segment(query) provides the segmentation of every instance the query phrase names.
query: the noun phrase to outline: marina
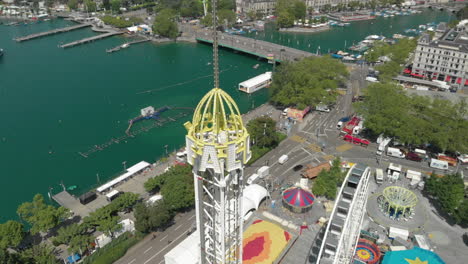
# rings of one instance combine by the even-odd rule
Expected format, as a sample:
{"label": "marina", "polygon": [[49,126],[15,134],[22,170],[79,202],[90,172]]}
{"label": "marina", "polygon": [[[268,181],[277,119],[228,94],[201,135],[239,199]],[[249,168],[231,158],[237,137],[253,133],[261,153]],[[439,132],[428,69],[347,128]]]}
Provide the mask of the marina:
{"label": "marina", "polygon": [[88,23],[82,23],[84,24],[80,24],[72,26],[61,28],[56,29],[44,32],[37,33],[28,35],[26,36],[15,38],[14,40],[18,42],[21,42],[30,40],[43,37],[60,33],[65,32],[67,32],[83,28],[92,26],[92,24]]}
{"label": "marina", "polygon": [[[96,183],[96,172],[103,181],[112,176],[125,160],[133,164],[141,160],[154,161],[165,154],[164,145],[169,145],[171,149],[180,147],[183,142],[184,129],[181,124],[184,119],[154,128],[133,138],[124,134],[129,120],[138,114],[134,110],[150,105],[175,105],[194,106],[196,100],[211,87],[207,78],[200,78],[212,74],[212,65],[208,65],[212,55],[210,48],[205,45],[174,43],[162,45],[151,45],[144,43],[113,56],[108,56],[105,49],[123,44],[126,40],[119,37],[110,37],[76,49],[58,50],[56,44],[89,37],[93,33],[89,27],[64,34],[55,34],[28,45],[20,45],[13,39],[19,36],[76,25],[72,22],[59,19],[17,27],[0,25],[0,42],[5,53],[0,62],[3,91],[0,101],[0,110],[3,114],[5,128],[0,135],[0,156],[3,161],[5,173],[19,175],[11,178],[11,185],[23,186],[22,191],[4,188],[0,198],[10,201],[2,206],[4,220],[13,218],[18,204],[31,199],[32,195],[38,192],[45,194],[51,184],[56,190],[58,182],[77,184],[78,188],[70,193],[75,194],[84,193]],[[329,50],[344,50],[345,39],[348,45],[363,40],[367,35],[375,34],[390,37],[407,29],[431,22],[449,21],[451,16],[444,12],[426,9],[423,13],[389,18],[378,17],[374,20],[354,22],[344,27],[335,27],[328,31],[311,35],[279,32],[267,23],[264,32],[247,32],[250,46],[261,40],[312,53],[323,53]],[[262,89],[250,95],[238,92],[238,83],[270,70],[272,66],[265,63],[256,56],[242,56],[226,50],[220,50],[223,86],[239,105],[240,110],[244,112],[267,101],[268,90]],[[40,114],[41,118],[33,118],[27,122],[16,115],[17,109]],[[155,125],[153,120],[147,120],[133,127],[132,132],[145,126]],[[97,149],[86,158],[78,154],[93,149],[96,143]],[[112,149],[105,149],[101,143],[109,143],[113,137]],[[44,171],[43,177],[37,177],[37,171]],[[199,67],[194,67],[195,62],[201,63]],[[25,159],[29,166],[22,166]],[[256,70],[251,67],[260,64]],[[240,50],[245,45],[239,44]],[[30,184],[22,185],[27,180]]]}

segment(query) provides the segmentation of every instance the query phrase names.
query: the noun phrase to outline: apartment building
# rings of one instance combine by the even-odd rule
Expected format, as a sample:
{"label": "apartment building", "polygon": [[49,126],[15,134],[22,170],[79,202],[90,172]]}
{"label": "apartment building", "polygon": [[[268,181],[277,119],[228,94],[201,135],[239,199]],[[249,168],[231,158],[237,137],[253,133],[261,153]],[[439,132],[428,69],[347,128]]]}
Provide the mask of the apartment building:
{"label": "apartment building", "polygon": [[433,39],[429,34],[424,34],[420,37],[415,53],[411,73],[412,76],[430,80],[434,80],[445,81],[453,87],[460,89],[468,89],[468,20],[462,20],[455,28],[449,29],[442,23],[437,27],[435,35]]}

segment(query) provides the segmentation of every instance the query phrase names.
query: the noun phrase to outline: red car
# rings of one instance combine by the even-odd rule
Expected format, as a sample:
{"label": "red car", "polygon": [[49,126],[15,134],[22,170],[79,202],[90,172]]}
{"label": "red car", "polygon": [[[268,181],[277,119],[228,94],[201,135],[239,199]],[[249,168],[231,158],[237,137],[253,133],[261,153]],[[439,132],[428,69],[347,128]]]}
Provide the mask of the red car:
{"label": "red car", "polygon": [[414,161],[421,162],[422,160],[422,158],[416,153],[412,152],[408,152],[405,157],[406,159]]}

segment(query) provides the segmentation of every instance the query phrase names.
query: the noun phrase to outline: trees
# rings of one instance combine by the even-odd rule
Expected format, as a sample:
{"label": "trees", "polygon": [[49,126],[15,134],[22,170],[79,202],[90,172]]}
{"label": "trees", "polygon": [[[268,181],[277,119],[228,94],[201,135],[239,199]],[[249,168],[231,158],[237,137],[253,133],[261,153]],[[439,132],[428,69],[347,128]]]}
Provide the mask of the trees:
{"label": "trees", "polygon": [[236,14],[231,10],[225,9],[223,9],[218,11],[218,20],[220,25],[232,26],[236,21]]}
{"label": "trees", "polygon": [[312,188],[313,193],[317,196],[324,196],[332,200],[336,198],[337,191],[337,187],[343,182],[345,175],[341,170],[341,162],[340,158],[336,158],[333,162],[331,167],[329,171],[323,169],[316,178]]}
{"label": "trees", "polygon": [[142,203],[138,203],[135,208],[135,216],[136,220],[135,227],[138,231],[145,233],[165,227],[172,221],[174,214],[170,209],[167,203],[163,200],[156,203],[157,204],[147,206],[146,204]]}
{"label": "trees", "polygon": [[420,144],[431,143],[443,151],[447,150],[464,152],[468,151],[468,135],[465,133],[468,129],[468,121],[464,119],[468,110],[466,102],[464,101],[454,104],[446,100],[429,98],[415,95],[409,96],[404,92],[400,86],[388,83],[370,84],[365,92],[366,97],[365,101],[353,104],[357,111],[365,117],[365,127],[377,135],[382,133],[387,136],[399,138],[398,140],[405,143]]}
{"label": "trees", "polygon": [[180,15],[183,17],[197,17],[202,15],[203,13],[203,6],[201,1],[191,0],[184,0],[181,2],[180,11]]}
{"label": "trees", "polygon": [[6,223],[0,224],[0,250],[2,250],[8,248],[15,248],[20,244],[23,239],[25,235],[24,228],[22,224],[16,221],[9,220]]}
{"label": "trees", "polygon": [[69,0],[67,4],[70,9],[75,10],[78,6],[78,0]]}
{"label": "trees", "polygon": [[286,62],[279,66],[273,76],[273,81],[270,90],[270,100],[273,104],[286,107],[291,106],[303,109],[311,105],[321,102],[326,104],[335,101],[337,94],[336,89],[340,84],[344,82],[345,78],[348,74],[345,66],[341,62],[334,60],[327,56],[321,57],[308,57],[296,62]]}
{"label": "trees", "polygon": [[121,211],[128,210],[136,204],[136,202],[140,199],[138,194],[133,193],[129,192],[125,192],[127,193],[124,193],[118,197],[110,204],[112,211]]}
{"label": "trees", "polygon": [[253,145],[261,147],[267,147],[271,148],[277,146],[279,142],[278,134],[276,132],[276,122],[272,118],[268,117],[260,117],[250,121],[247,125],[247,129],[250,135]]}
{"label": "trees", "polygon": [[178,36],[179,32],[177,23],[173,20],[175,20],[175,15],[174,10],[169,9],[165,9],[161,11],[160,11],[156,17],[153,26],[153,31],[157,33],[158,35],[169,38],[174,39]]}
{"label": "trees", "polygon": [[247,12],[247,17],[252,20],[256,20],[257,18],[257,14],[255,10],[251,10]]}
{"label": "trees", "polygon": [[305,3],[299,0],[277,0],[276,5],[276,13],[278,17],[277,22],[277,26],[280,28],[292,27],[294,24],[294,20],[303,19],[305,18],[307,9]]}
{"label": "trees", "polygon": [[121,2],[120,0],[111,0],[110,3],[110,7],[113,12],[118,13],[120,12]]}
{"label": "trees", "polygon": [[52,246],[42,243],[38,245],[34,245],[30,248],[26,249],[26,250],[21,252],[22,257],[28,261],[23,262],[25,263],[44,264],[59,264],[60,262],[55,258],[54,254],[54,250],[55,250]]}
{"label": "trees", "polygon": [[52,228],[56,226],[65,219],[70,216],[69,210],[63,207],[55,208],[54,206],[46,204],[42,195],[37,193],[34,197],[32,202],[26,202],[22,204],[18,207],[17,212],[21,219],[27,222],[32,226],[30,230],[33,235],[41,231],[45,232]]}
{"label": "trees", "polygon": [[97,8],[97,7],[96,3],[92,0],[85,0],[86,11],[89,12],[95,12]]}
{"label": "trees", "polygon": [[287,11],[280,11],[279,13],[278,11],[277,24],[279,28],[285,28],[292,27],[294,24],[294,15]]}
{"label": "trees", "polygon": [[462,179],[459,174],[450,174],[443,177],[439,177],[432,175],[426,179],[425,191],[437,199],[441,207],[441,209],[453,217],[457,223],[468,224],[468,199],[464,198],[464,184]]}

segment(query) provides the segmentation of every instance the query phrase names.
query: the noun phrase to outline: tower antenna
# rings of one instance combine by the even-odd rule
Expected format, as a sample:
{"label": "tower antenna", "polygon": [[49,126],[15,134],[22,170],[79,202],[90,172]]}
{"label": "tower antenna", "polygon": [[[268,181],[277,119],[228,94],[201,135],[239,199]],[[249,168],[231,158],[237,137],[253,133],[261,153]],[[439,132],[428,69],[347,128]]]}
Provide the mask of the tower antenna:
{"label": "tower antenna", "polygon": [[217,11],[217,0],[212,0],[212,21],[213,27],[212,31],[213,39],[213,68],[214,84],[214,88],[219,88],[219,68],[218,47],[218,39],[217,28],[218,24]]}

